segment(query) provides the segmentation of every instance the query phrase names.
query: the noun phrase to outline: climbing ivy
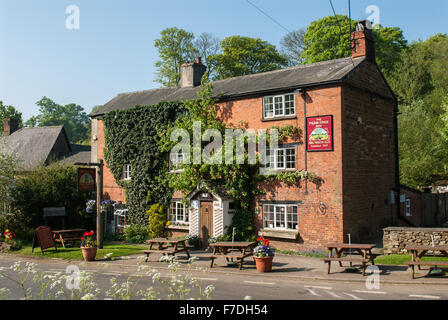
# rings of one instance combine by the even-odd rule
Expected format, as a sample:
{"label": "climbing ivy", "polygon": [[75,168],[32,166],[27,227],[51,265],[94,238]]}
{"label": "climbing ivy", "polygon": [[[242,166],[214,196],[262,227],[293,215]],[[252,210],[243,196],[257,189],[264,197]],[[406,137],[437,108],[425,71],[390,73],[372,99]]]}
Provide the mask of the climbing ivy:
{"label": "climbing ivy", "polygon": [[[193,123],[198,120],[201,124],[201,135],[208,129],[215,129],[224,137],[227,126],[218,116],[216,101],[212,95],[213,86],[207,83],[205,76],[197,99],[172,103],[160,103],[153,106],[137,106],[130,109],[109,112],[103,117],[105,132],[105,160],[116,181],[126,192],[126,202],[129,209],[130,222],[147,225],[146,212],[151,205],[158,204],[167,209],[174,190],[182,191],[186,195],[200,185],[205,186],[212,191],[216,191],[219,186],[223,186],[229,195],[235,199],[235,213],[232,224],[228,231],[236,229],[235,240],[253,240],[255,236],[254,217],[254,199],[265,192],[258,185],[264,181],[271,182],[275,180],[291,184],[296,184],[304,180],[316,181],[318,177],[306,171],[282,172],[268,176],[260,175],[259,171],[260,163],[249,164],[247,151],[244,155],[243,164],[236,164],[236,142],[233,143],[233,164],[227,164],[223,161],[216,163],[190,163],[182,165],[182,171],[170,174],[168,166],[168,155],[177,141],[170,141],[171,134],[177,129],[185,129],[193,142]],[[301,141],[302,129],[289,125],[282,127],[271,127],[269,131],[277,129],[280,142],[291,136],[296,141]],[[122,177],[124,164],[131,164],[131,179],[124,181]],[[220,150],[224,159],[225,145],[212,152],[212,156],[219,156]],[[191,156],[195,150],[192,144],[189,144]],[[201,151],[208,142],[202,141],[200,145]],[[246,144],[250,137],[245,137]]]}
{"label": "climbing ivy", "polygon": [[[181,166],[183,170],[169,175],[169,184],[172,189],[182,191],[186,196],[199,185],[203,186],[212,191],[216,191],[218,186],[223,186],[227,192],[235,201],[235,213],[230,228],[226,231],[230,234],[235,227],[235,240],[255,240],[254,212],[255,197],[266,192],[258,187],[260,182],[267,181],[272,181],[276,180],[288,183],[298,183],[305,179],[315,180],[316,176],[306,171],[284,172],[267,176],[261,175],[259,171],[260,165],[259,160],[254,164],[249,164],[247,151],[245,151],[243,164],[237,164],[236,157],[236,140],[233,144],[233,164],[226,164],[225,158],[226,148],[225,144],[210,153],[214,156],[223,158],[216,163],[196,163],[192,161]],[[161,134],[160,145],[162,150],[169,153],[180,140],[172,141],[171,134],[177,129],[184,129],[189,133],[190,141],[193,141],[194,123],[201,122],[200,132],[202,136],[206,130],[211,129],[218,131],[224,138],[227,127],[225,123],[219,119],[217,101],[212,98],[213,85],[207,83],[204,76],[201,90],[198,95],[199,99],[191,101],[182,101],[187,111],[186,116],[180,117],[170,126],[166,134]],[[277,129],[279,142],[291,136],[296,141],[301,141],[302,129],[291,125],[281,127],[271,127],[267,132],[266,140],[269,144],[269,132],[273,129]],[[189,148],[191,161],[196,147],[190,143]],[[200,152],[209,143],[201,141]],[[245,146],[250,138],[246,136],[245,141]],[[184,202],[188,203],[185,197]]]}
{"label": "climbing ivy", "polygon": [[[129,209],[130,222],[147,225],[146,211],[153,204],[159,204],[166,208],[169,203],[172,192],[167,182],[168,170],[166,154],[160,151],[158,144],[159,134],[165,132],[169,124],[173,122],[180,113],[184,112],[184,108],[180,102],[168,103],[163,102],[152,106],[137,106],[129,109],[112,111],[104,115],[105,141],[105,160],[116,181],[126,192],[126,202]],[[131,164],[131,180],[122,180],[123,164]]]}

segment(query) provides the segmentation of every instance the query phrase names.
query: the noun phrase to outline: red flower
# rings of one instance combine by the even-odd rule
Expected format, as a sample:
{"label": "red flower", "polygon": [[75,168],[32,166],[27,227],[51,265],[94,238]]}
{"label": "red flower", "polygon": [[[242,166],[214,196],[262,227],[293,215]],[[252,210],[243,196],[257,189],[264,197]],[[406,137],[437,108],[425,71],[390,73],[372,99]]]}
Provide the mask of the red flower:
{"label": "red flower", "polygon": [[262,237],[258,237],[257,240],[259,242],[264,240],[264,238]]}
{"label": "red flower", "polygon": [[83,237],[81,237],[81,241],[83,241]]}
{"label": "red flower", "polygon": [[270,241],[271,240],[267,239],[265,241],[264,239],[264,244],[265,246],[269,246]]}
{"label": "red flower", "polygon": [[82,235],[84,236],[88,236],[88,233],[86,232]]}

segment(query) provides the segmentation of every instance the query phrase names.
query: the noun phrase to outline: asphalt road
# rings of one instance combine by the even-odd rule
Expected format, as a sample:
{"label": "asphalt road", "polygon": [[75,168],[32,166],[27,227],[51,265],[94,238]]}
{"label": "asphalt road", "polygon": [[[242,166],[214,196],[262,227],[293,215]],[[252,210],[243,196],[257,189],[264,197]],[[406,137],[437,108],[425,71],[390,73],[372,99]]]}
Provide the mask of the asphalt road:
{"label": "asphalt road", "polygon": [[[205,273],[195,272],[192,276],[201,282],[203,288],[212,284],[215,288],[211,296],[212,299],[221,300],[241,300],[248,296],[255,300],[448,300],[448,291],[445,285],[400,284],[385,284],[375,289],[369,290],[365,283],[342,282],[330,281],[301,280],[275,277],[277,278],[233,274]],[[90,265],[79,269],[96,274],[96,283],[103,293],[97,298],[102,299],[106,290],[110,290],[111,286],[110,279],[115,277],[121,282],[126,280],[129,276],[141,274],[136,270],[125,268],[119,269],[115,268],[99,272]],[[38,260],[36,269],[52,274],[59,272],[66,273],[67,262],[61,262]],[[151,277],[143,276],[136,289],[146,289],[152,286],[156,292],[161,292],[160,298],[164,299],[167,293],[166,287],[152,281]],[[11,290],[13,299],[19,299],[23,296],[20,287],[5,278],[0,278],[0,289],[5,287]],[[14,276],[14,272],[8,269],[14,261],[1,259],[0,265],[7,274]],[[162,267],[159,271],[163,277],[169,277],[169,270]],[[189,297],[198,296],[195,291]],[[34,289],[38,289],[34,284]]]}

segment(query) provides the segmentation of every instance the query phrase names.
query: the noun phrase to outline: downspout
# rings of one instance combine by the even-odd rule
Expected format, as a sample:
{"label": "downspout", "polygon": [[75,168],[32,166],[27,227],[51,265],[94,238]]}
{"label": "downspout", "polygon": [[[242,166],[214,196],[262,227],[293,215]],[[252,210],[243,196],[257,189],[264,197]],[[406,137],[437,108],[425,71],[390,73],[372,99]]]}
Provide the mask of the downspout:
{"label": "downspout", "polygon": [[[307,92],[305,88],[302,92],[302,96],[304,101],[304,126],[305,134],[306,136],[307,126],[307,105],[306,98]],[[307,138],[305,135],[304,148],[304,157],[305,167],[305,171],[308,172],[307,152]],[[305,179],[305,195],[309,194],[308,193],[308,179]]]}

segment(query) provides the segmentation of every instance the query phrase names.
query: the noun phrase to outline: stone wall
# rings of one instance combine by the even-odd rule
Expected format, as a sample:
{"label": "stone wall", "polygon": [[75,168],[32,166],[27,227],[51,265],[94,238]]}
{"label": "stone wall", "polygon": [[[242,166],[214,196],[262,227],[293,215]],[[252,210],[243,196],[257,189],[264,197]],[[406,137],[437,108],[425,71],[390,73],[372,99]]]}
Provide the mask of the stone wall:
{"label": "stone wall", "polygon": [[434,245],[448,245],[448,228],[413,228],[391,227],[383,229],[383,242],[384,254],[396,254],[407,253],[405,247],[412,244],[417,245],[432,245],[431,235],[434,235]]}

